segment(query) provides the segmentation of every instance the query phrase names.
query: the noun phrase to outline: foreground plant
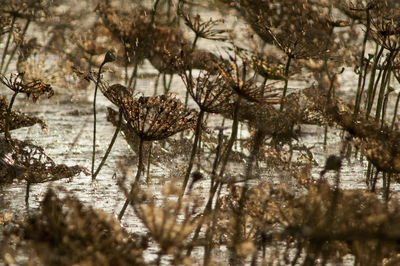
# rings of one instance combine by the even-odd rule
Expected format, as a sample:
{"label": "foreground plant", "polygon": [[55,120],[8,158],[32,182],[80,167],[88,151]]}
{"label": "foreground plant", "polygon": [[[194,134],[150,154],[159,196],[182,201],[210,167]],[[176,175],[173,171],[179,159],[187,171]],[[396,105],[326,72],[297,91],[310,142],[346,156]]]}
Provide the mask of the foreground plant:
{"label": "foreground plant", "polygon": [[186,247],[193,243],[186,241],[189,236],[198,225],[204,221],[205,217],[196,216],[195,213],[197,213],[202,203],[200,197],[196,197],[192,195],[188,195],[183,202],[181,201],[172,203],[168,198],[181,195],[181,190],[172,179],[170,183],[165,185],[162,190],[162,193],[165,197],[161,208],[157,206],[156,202],[152,196],[151,191],[135,190],[135,196],[132,198],[134,202],[133,207],[136,215],[143,223],[149,232],[150,236],[159,244],[160,250],[156,261],[156,265],[160,265],[162,256],[168,254],[174,256],[174,263],[188,259],[183,253]]}
{"label": "foreground plant", "polygon": [[[46,194],[42,202],[40,212],[33,215],[26,220],[22,225],[22,234],[24,235],[26,248],[30,248],[30,258],[40,262],[46,265],[69,265],[78,264],[101,265],[144,265],[143,251],[146,247],[146,241],[138,237],[135,237],[126,231],[115,218],[103,211],[85,207],[79,200],[72,196],[68,196],[62,199],[56,195],[61,191],[56,191],[49,189]],[[20,248],[24,248],[23,244]]]}

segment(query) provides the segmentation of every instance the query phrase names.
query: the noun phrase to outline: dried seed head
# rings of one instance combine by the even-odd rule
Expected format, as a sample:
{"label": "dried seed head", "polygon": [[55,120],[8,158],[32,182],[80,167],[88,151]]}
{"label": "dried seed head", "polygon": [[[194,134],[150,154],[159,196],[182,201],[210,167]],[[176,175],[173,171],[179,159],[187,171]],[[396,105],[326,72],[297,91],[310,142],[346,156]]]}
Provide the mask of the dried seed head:
{"label": "dried seed head", "polygon": [[103,64],[107,64],[106,63],[115,61],[115,52],[113,49],[108,51],[107,52],[104,59]]}
{"label": "dried seed head", "polygon": [[197,112],[194,110],[186,110],[182,103],[174,97],[165,95],[161,95],[153,97],[141,97],[137,99],[127,98],[123,98],[119,107],[121,108],[128,125],[138,136],[147,141],[158,140],[164,139],[186,129],[192,129],[195,127],[197,119]]}

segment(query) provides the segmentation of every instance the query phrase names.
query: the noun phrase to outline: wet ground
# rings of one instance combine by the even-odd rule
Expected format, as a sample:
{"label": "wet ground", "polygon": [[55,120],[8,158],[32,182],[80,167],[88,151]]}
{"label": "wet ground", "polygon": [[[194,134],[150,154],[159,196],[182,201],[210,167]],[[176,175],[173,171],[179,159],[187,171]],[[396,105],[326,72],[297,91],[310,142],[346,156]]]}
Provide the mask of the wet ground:
{"label": "wet ground", "polygon": [[[22,140],[28,140],[44,148],[45,152],[57,163],[64,163],[70,166],[78,164],[90,169],[91,163],[93,120],[92,102],[93,85],[89,90],[77,93],[73,96],[64,93],[58,94],[50,99],[42,99],[37,103],[26,101],[23,96],[18,98],[15,107],[26,113],[42,118],[48,124],[48,129],[43,132],[39,126],[19,129],[12,131],[12,136]],[[29,202],[31,211],[38,207],[49,186],[61,186],[67,191],[73,194],[86,205],[102,209],[112,214],[117,215],[123,204],[125,198],[116,182],[121,176],[118,163],[129,164],[133,175],[136,171],[136,155],[128,146],[122,135],[119,135],[110,155],[96,181],[92,182],[91,176],[80,175],[71,180],[61,180],[56,182],[32,185]],[[324,129],[316,126],[302,125],[302,134],[298,144],[310,147],[317,164],[312,169],[312,176],[317,179],[327,157],[331,154],[339,154],[342,144],[341,131],[333,128],[328,130],[328,140],[325,150],[323,145],[324,137]],[[180,157],[170,164],[162,164],[156,161],[152,164],[150,174],[151,180],[147,187],[152,191],[154,197],[159,199],[163,197],[161,193],[164,184],[170,182],[169,175],[178,173],[177,165],[188,161],[189,154]],[[97,166],[114,132],[114,128],[106,119],[106,107],[113,106],[100,92],[97,104]],[[366,161],[361,161],[352,157],[350,161],[345,161],[342,170],[342,180],[341,187],[345,189],[366,189],[365,181]],[[7,207],[6,211],[23,214],[25,210],[25,183],[11,185],[3,189],[2,193]],[[275,171],[261,161],[260,168],[262,180],[277,184],[285,183],[296,192],[301,193],[301,188],[283,172]],[[150,96],[153,92],[155,77],[150,77],[155,73],[151,66],[146,66],[143,73],[148,74],[146,78],[139,78],[136,92]],[[131,232],[144,232],[145,229],[129,207],[121,223]],[[172,92],[183,97],[184,87],[180,79],[176,77],[172,84]],[[203,180],[195,186],[196,192],[208,196],[209,180]],[[232,164],[228,165],[229,171],[244,173],[245,164]],[[146,259],[150,260],[156,257],[157,248],[154,244],[147,252]],[[211,129],[220,123],[221,118],[217,116],[212,116],[208,125]],[[249,135],[246,125],[242,125],[239,137],[244,138]],[[391,187],[394,192],[399,191],[399,186],[395,184]],[[235,145],[238,151],[248,152],[241,149],[240,145]],[[333,180],[333,174],[328,173],[326,177]],[[226,251],[221,250],[221,259]],[[230,134],[228,129],[225,134]],[[185,135],[186,139],[191,135]]]}

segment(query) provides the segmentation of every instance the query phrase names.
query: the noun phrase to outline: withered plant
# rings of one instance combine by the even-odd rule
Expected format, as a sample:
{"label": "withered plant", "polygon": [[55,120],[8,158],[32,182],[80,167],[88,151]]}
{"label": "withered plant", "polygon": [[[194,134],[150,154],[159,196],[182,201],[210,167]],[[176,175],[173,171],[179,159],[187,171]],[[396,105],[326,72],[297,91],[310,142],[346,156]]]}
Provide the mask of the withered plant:
{"label": "withered plant", "polygon": [[[130,15],[106,4],[99,4],[97,10],[105,25],[118,40],[122,40],[127,54],[131,57],[136,67],[143,59],[147,58],[151,63],[160,73],[169,74],[180,73],[182,66],[177,59],[182,59],[186,70],[193,69],[204,69],[216,72],[216,63],[220,59],[209,51],[200,49],[194,49],[192,42],[186,39],[182,31],[176,27],[170,27],[156,20],[153,15],[156,10],[157,0],[151,11],[141,7],[136,11],[132,11]],[[168,85],[165,89],[165,93],[168,93]]]}
{"label": "withered plant", "polygon": [[172,203],[168,198],[180,196],[182,191],[173,181],[163,187],[162,192],[165,197],[160,207],[156,202],[152,196],[152,192],[140,190],[137,186],[133,198],[133,208],[136,214],[140,219],[148,230],[150,235],[159,245],[160,249],[156,263],[156,265],[160,265],[161,259],[163,255],[170,254],[174,256],[175,263],[185,260],[184,250],[193,243],[186,240],[190,235],[207,217],[201,217],[196,215],[202,203],[199,197],[194,195],[189,195],[177,202]]}
{"label": "withered plant", "polygon": [[127,232],[114,217],[101,210],[97,210],[83,206],[81,202],[74,197],[70,196],[63,199],[58,198],[55,191],[49,189],[46,194],[41,205],[41,212],[33,215],[27,219],[26,223],[22,225],[24,237],[27,241],[27,246],[33,249],[39,261],[45,264],[69,265],[77,263],[124,265],[145,265],[143,255],[143,251],[146,247],[146,241],[138,237],[135,237]]}
{"label": "withered plant", "polygon": [[12,156],[14,160],[14,164],[23,168],[24,170],[24,179],[26,180],[27,184],[25,201],[27,206],[29,206],[29,193],[31,184],[47,182],[62,179],[69,179],[81,173],[88,174],[87,170],[80,166],[74,166],[70,167],[64,164],[57,164],[44,152],[43,148],[24,141],[10,140],[9,143],[13,150]]}
{"label": "withered plant", "polygon": [[[15,54],[20,46],[25,35],[31,22],[38,20],[50,14],[50,7],[53,3],[50,1],[36,1],[26,0],[8,1],[2,0],[0,3],[0,12],[1,16],[7,17],[11,19],[9,27],[7,39],[3,52],[1,60],[0,70],[0,74],[4,75],[7,71],[10,64]],[[13,49],[10,54],[7,63],[6,58],[10,44],[13,34],[20,31],[19,38],[14,40],[15,44]],[[25,23],[21,31],[19,30],[20,24],[16,21],[20,19],[25,20]]]}
{"label": "withered plant", "polygon": [[[25,114],[15,111],[11,111],[9,119],[9,127],[8,125],[9,130],[11,130],[23,127],[27,127],[31,126],[35,124],[40,124],[40,125],[42,129],[46,129],[47,127],[46,123],[41,119],[36,117],[29,116]],[[8,109],[10,104],[4,96],[0,96],[0,117],[2,117],[6,118],[7,116]],[[6,125],[5,120],[3,121],[4,120],[0,121],[0,132],[4,132],[5,130]]]}
{"label": "withered plant", "polygon": [[10,74],[10,77],[2,76],[0,80],[3,85],[10,89],[14,91],[14,93],[10,101],[10,102],[5,119],[5,137],[10,140],[11,138],[9,131],[9,121],[13,104],[18,93],[25,93],[29,98],[31,94],[34,102],[43,94],[47,94],[48,98],[52,97],[54,93],[52,88],[49,84],[43,83],[41,80],[23,81],[24,73],[19,73],[17,74]]}
{"label": "withered plant", "polygon": [[206,113],[220,113],[224,112],[224,108],[229,108],[227,105],[234,100],[235,93],[231,88],[224,86],[222,76],[218,74],[215,78],[209,73],[200,73],[196,79],[193,79],[191,72],[182,72],[181,77],[187,90],[200,109],[196,124],[194,141],[187,169],[185,174],[182,191],[183,194],[188,183],[191,172],[201,137],[202,127],[204,115]]}
{"label": "withered plant", "polygon": [[[324,16],[322,12],[318,13],[311,4],[306,1],[283,0],[285,1],[266,0],[261,2],[252,0],[235,0],[232,4],[243,16],[257,34],[267,43],[273,43],[286,54],[287,58],[285,69],[285,85],[282,96],[282,100],[286,96],[287,90],[290,66],[292,59],[313,58],[320,58],[326,55],[328,51],[332,53],[334,48],[333,43],[333,27],[328,18]],[[281,110],[283,109],[284,101],[281,101]]]}
{"label": "withered plant", "polygon": [[[140,139],[139,143],[138,168],[132,188],[133,187],[138,184],[143,170],[143,145],[144,141],[152,141],[165,139],[181,131],[194,128],[196,124],[198,113],[193,110],[186,110],[179,100],[172,96],[160,95],[161,96],[149,97],[139,97],[138,99],[128,98],[122,98],[119,104],[125,119],[129,128],[138,135]],[[129,203],[129,199],[127,199],[118,217],[121,219]]]}

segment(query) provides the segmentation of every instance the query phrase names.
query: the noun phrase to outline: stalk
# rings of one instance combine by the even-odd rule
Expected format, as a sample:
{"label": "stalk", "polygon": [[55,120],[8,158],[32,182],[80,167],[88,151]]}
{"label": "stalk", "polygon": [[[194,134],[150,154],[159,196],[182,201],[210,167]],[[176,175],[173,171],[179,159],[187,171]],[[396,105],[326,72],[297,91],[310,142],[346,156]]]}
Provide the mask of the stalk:
{"label": "stalk", "polygon": [[131,189],[129,193],[128,197],[125,202],[118,216],[118,219],[121,220],[128,205],[132,202],[130,198],[131,194],[132,196],[134,186],[139,182],[141,175],[141,174],[143,167],[143,144],[144,142],[142,138],[140,138],[139,144],[139,148],[138,155],[139,153],[138,163],[138,168],[134,183],[132,184]]}
{"label": "stalk", "polygon": [[238,130],[238,114],[240,106],[241,97],[239,96],[238,100],[236,102],[234,111],[233,116],[232,132],[229,140],[222,156],[222,163],[219,175],[220,178],[222,178],[229,158],[232,148],[237,136]]}
{"label": "stalk", "polygon": [[285,83],[281,100],[280,111],[284,110],[283,109],[284,103],[284,99],[286,96],[288,86],[289,72],[290,64],[293,57],[292,55],[288,54],[288,59],[286,63],[285,70]]}
{"label": "stalk", "polygon": [[184,194],[187,184],[189,180],[191,171],[193,167],[194,161],[198,146],[198,143],[201,136],[201,130],[202,132],[201,126],[204,114],[204,111],[201,109],[197,120],[195,132],[195,136],[193,144],[190,158],[187,170],[186,171],[183,186],[182,190],[182,194]]}
{"label": "stalk", "polygon": [[93,113],[94,118],[93,129],[93,140],[92,159],[92,166],[91,168],[92,180],[95,180],[94,170],[95,164],[95,159],[96,147],[95,149],[96,141],[96,102],[98,86],[100,80],[101,70],[105,63],[105,61],[102,61],[104,62],[100,65],[99,70],[97,76],[96,84],[95,88],[93,104],[93,109],[94,115]]}
{"label": "stalk", "polygon": [[113,52],[113,50],[109,50],[105,55],[104,59],[102,63],[99,68],[97,75],[95,90],[94,94],[93,107],[93,114],[94,118],[93,127],[93,140],[92,161],[92,165],[91,169],[92,181],[95,180],[94,170],[96,147],[95,149],[96,143],[96,104],[97,92],[100,80],[101,71],[103,67],[106,63],[115,61],[115,56]]}
{"label": "stalk", "polygon": [[12,108],[13,105],[16,97],[18,93],[19,92],[15,92],[12,97],[10,101],[9,107],[8,107],[6,116],[5,125],[5,138],[9,140],[11,139],[11,137],[9,131],[9,124],[10,116]]}
{"label": "stalk", "polygon": [[359,110],[360,101],[361,97],[361,92],[362,88],[361,83],[362,85],[362,78],[363,68],[364,64],[363,63],[366,47],[366,45],[370,29],[370,14],[368,9],[366,10],[367,20],[366,31],[365,33],[363,42],[362,47],[362,51],[360,59],[360,72],[359,77],[357,90],[356,95],[356,101],[354,109],[354,114],[357,114]]}
{"label": "stalk", "polygon": [[377,105],[376,109],[375,120],[378,121],[380,116],[383,104],[384,97],[386,89],[387,83],[388,85],[390,75],[390,71],[391,59],[393,55],[393,53],[392,51],[389,55],[384,69],[383,76],[381,83],[380,90],[378,96]]}
{"label": "stalk", "polygon": [[[20,41],[19,44],[15,46],[12,52],[11,53],[10,57],[9,57],[4,69],[2,72],[4,75],[7,72],[9,65],[15,54],[17,50],[20,45]],[[31,21],[30,20],[29,18],[26,22],[26,23],[22,32],[22,37],[25,36],[26,33]]]}
{"label": "stalk", "polygon": [[[375,78],[377,67],[377,65],[383,52],[384,48],[382,46],[381,49],[375,55],[373,64],[371,70],[369,83],[367,91],[367,96],[365,106],[364,108],[367,110],[369,108],[370,100],[373,96],[372,91],[373,93]],[[381,72],[380,70],[378,77],[377,81],[378,80],[380,79]]]}
{"label": "stalk", "polygon": [[109,153],[110,153],[113,146],[120,130],[121,129],[122,121],[122,112],[120,109],[119,114],[119,121],[113,136],[111,141],[106,151],[105,155],[104,155],[100,164],[95,172],[93,176],[93,179],[96,179],[96,177],[100,171],[105,162],[108,157]]}
{"label": "stalk", "polygon": [[392,121],[391,125],[391,129],[393,130],[395,123],[398,109],[400,98],[400,92],[399,92],[397,97],[395,107]]}
{"label": "stalk", "polygon": [[11,23],[11,28],[10,28],[6,43],[3,53],[0,68],[0,73],[4,73],[3,72],[2,70],[5,62],[5,59],[9,45],[12,33],[14,29],[15,21],[16,17],[17,16],[13,15]]}

